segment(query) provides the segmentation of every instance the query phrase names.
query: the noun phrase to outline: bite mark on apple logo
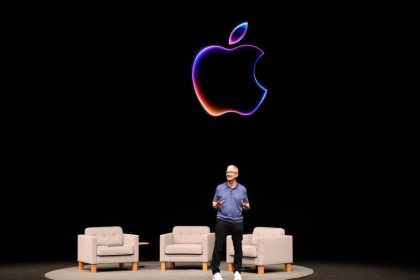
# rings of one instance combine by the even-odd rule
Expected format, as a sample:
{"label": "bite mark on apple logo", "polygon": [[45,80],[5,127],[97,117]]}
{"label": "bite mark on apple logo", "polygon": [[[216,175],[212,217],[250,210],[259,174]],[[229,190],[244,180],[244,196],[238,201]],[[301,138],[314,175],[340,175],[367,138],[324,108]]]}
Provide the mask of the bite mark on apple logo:
{"label": "bite mark on apple logo", "polygon": [[[192,79],[195,92],[200,103],[206,112],[213,116],[220,116],[227,113],[234,113],[245,116],[248,116],[256,112],[265,98],[268,90],[262,86],[257,80],[255,73],[255,69],[259,59],[265,54],[260,48],[254,45],[245,44],[230,49],[217,45],[211,45],[200,50],[194,60],[192,68]],[[233,45],[239,42],[244,37],[248,27],[248,23],[244,22],[235,27],[231,33],[229,39],[229,45]]]}

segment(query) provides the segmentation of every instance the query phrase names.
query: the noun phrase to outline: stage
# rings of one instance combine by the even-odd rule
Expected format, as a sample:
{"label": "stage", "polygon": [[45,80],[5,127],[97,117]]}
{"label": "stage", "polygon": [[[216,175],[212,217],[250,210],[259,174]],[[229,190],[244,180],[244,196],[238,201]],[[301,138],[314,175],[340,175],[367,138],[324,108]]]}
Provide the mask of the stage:
{"label": "stage", "polygon": [[[390,280],[415,280],[420,279],[420,268],[410,265],[398,264],[400,265],[350,262],[306,261],[294,264],[303,267],[310,268],[314,273],[300,278],[307,280],[326,280],[330,279],[351,280],[369,280],[373,279]],[[0,266],[0,279],[8,280],[15,279],[35,280],[36,279],[49,279],[44,276],[49,273],[56,270],[72,268],[77,266],[77,262],[64,261],[62,262],[36,262],[20,264],[4,264]],[[170,270],[163,272],[148,265],[154,262],[140,262],[139,272],[132,272],[138,276],[144,271],[149,270],[153,270],[154,279],[169,279],[167,275],[179,275],[180,279],[191,279],[187,276],[193,273],[203,275],[198,279],[211,279],[211,271],[203,272],[198,268],[185,268],[179,267],[170,272]],[[275,273],[277,276],[279,272],[271,270],[267,270],[264,276],[260,276],[254,275],[250,272],[243,271],[243,279],[285,279],[272,277]],[[114,271],[109,269],[103,270],[99,269],[94,279],[110,279],[108,278],[100,278]],[[226,280],[234,279],[232,275],[225,269],[221,272]],[[80,279],[91,279],[92,275],[88,270],[80,272],[80,275],[86,275],[86,278],[81,277]],[[128,269],[122,272],[131,273]]]}

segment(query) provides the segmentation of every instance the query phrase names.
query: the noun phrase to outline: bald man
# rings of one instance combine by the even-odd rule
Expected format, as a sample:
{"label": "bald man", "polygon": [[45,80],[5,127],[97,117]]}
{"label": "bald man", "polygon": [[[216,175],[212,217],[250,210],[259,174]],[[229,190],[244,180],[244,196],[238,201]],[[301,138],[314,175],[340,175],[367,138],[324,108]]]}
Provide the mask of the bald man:
{"label": "bald man", "polygon": [[246,188],[237,181],[238,173],[238,168],[233,165],[229,165],[226,170],[226,175],[227,181],[217,186],[212,203],[213,208],[217,209],[217,216],[215,228],[215,245],[213,253],[212,262],[211,266],[213,275],[213,280],[224,280],[220,273],[220,263],[227,235],[232,235],[232,239],[234,248],[234,280],[241,280],[242,256],[243,223],[243,219],[242,210],[248,210],[250,207]]}

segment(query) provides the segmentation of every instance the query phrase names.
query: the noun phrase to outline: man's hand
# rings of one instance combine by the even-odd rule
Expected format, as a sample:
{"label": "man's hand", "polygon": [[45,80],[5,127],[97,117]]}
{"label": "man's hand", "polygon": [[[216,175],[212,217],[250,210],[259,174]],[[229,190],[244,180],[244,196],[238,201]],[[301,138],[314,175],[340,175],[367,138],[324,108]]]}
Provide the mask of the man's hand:
{"label": "man's hand", "polygon": [[245,203],[242,199],[241,201],[242,207],[244,210],[249,210],[250,208],[250,204],[249,203]]}
{"label": "man's hand", "polygon": [[224,204],[224,200],[220,200],[218,201],[213,201],[213,207],[216,209],[223,205]]}

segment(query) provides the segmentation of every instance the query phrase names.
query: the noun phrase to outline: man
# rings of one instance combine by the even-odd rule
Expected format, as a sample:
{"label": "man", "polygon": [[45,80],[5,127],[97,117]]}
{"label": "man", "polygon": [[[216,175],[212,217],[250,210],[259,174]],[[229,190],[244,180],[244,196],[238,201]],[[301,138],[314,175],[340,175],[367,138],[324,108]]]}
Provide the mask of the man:
{"label": "man", "polygon": [[226,172],[227,181],[217,186],[212,204],[213,208],[217,209],[217,216],[215,228],[215,244],[211,266],[213,275],[213,280],[224,280],[220,273],[220,263],[227,235],[231,234],[234,248],[234,280],[241,280],[242,257],[243,221],[242,210],[248,210],[250,207],[246,188],[237,182],[238,172],[238,168],[233,165],[228,165]]}

